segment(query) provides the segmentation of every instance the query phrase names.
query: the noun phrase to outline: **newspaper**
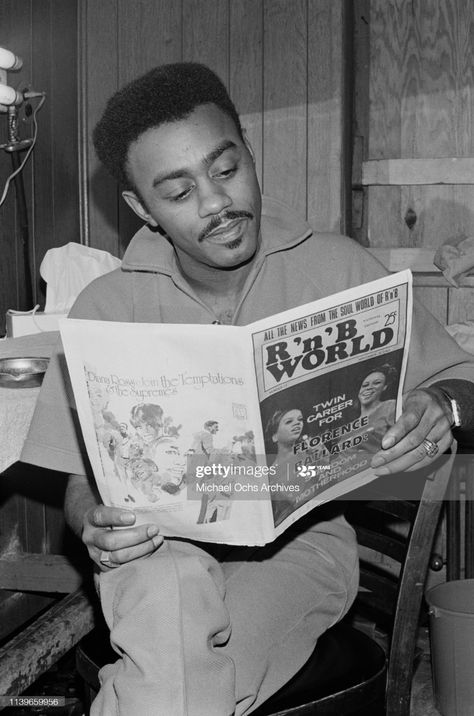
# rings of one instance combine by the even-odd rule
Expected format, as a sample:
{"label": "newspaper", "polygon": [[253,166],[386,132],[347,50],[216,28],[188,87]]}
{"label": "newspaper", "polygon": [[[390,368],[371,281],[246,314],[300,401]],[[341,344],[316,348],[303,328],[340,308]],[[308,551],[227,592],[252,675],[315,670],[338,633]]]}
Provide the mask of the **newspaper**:
{"label": "newspaper", "polygon": [[133,509],[139,522],[157,522],[162,534],[218,543],[256,545],[270,542],[309,511],[372,480],[371,458],[380,447],[383,434],[400,414],[412,316],[411,272],[404,271],[243,326],[123,323],[72,319],[61,320],[60,330],[86,448],[102,500],[106,504]]}

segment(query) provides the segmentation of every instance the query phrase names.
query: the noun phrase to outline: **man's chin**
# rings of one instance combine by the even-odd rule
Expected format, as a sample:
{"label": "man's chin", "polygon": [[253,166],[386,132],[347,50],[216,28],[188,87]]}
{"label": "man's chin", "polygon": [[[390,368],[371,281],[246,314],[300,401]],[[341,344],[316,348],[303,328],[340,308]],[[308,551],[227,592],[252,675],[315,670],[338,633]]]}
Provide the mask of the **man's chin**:
{"label": "man's chin", "polygon": [[238,238],[229,242],[221,247],[218,255],[214,254],[214,265],[218,268],[226,270],[237,269],[250,263],[254,258],[257,250],[257,246],[247,246],[242,238]]}

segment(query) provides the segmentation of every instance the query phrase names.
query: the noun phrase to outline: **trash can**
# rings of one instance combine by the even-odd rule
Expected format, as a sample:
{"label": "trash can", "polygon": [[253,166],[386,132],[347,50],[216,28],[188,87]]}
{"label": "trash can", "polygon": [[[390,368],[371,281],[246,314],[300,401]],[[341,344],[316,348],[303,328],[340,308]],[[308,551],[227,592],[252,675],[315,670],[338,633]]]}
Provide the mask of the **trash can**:
{"label": "trash can", "polygon": [[443,716],[473,716],[474,712],[474,579],[452,581],[440,584],[428,590],[425,596],[429,606],[432,673],[436,707]]}

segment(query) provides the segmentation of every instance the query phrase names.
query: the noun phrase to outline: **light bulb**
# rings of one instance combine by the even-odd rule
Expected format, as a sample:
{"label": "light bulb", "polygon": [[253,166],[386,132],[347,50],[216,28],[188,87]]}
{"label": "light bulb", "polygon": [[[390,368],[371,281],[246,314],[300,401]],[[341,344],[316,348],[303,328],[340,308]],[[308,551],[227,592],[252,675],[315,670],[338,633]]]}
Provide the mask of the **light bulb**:
{"label": "light bulb", "polygon": [[7,49],[0,47],[0,68],[12,71],[16,71],[22,68],[23,64],[21,57],[17,56],[12,52]]}
{"label": "light bulb", "polygon": [[22,104],[24,100],[24,96],[13,88],[7,85],[0,84],[0,105],[10,106],[11,105],[16,105],[18,106]]}

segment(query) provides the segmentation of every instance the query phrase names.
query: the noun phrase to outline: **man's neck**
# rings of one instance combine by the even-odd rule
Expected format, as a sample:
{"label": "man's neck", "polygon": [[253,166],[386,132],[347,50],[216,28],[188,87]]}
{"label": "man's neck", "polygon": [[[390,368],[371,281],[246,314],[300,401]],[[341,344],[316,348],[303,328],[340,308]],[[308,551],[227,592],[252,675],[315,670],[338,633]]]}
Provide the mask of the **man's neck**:
{"label": "man's neck", "polygon": [[226,270],[212,267],[201,264],[197,265],[192,262],[185,256],[177,254],[178,264],[181,273],[196,294],[212,311],[215,315],[217,320],[222,323],[232,323],[233,316],[239,301],[247,278],[253,266],[253,259],[241,266]]}

